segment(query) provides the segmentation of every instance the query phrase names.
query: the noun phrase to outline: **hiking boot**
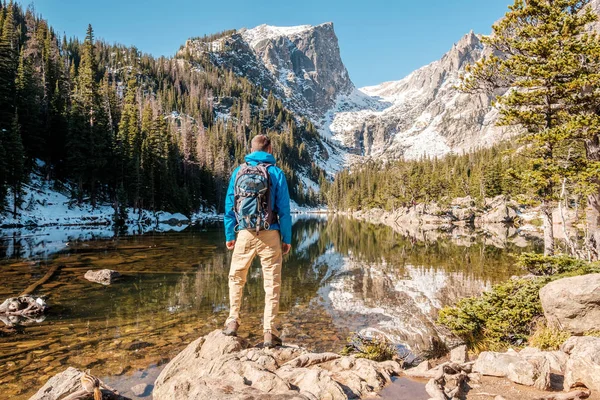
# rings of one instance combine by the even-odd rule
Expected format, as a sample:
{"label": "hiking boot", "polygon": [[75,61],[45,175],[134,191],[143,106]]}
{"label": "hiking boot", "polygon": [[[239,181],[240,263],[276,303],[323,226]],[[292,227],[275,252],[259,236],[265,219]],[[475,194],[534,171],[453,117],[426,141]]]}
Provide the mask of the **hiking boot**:
{"label": "hiking boot", "polygon": [[221,332],[227,336],[237,336],[237,331],[239,327],[239,326],[238,322],[234,320],[234,321],[229,322],[225,327],[225,329]]}
{"label": "hiking boot", "polygon": [[282,344],[282,339],[275,335],[270,332],[266,332],[265,334],[264,332],[264,342],[263,346],[266,348],[272,348],[276,346],[281,346]]}

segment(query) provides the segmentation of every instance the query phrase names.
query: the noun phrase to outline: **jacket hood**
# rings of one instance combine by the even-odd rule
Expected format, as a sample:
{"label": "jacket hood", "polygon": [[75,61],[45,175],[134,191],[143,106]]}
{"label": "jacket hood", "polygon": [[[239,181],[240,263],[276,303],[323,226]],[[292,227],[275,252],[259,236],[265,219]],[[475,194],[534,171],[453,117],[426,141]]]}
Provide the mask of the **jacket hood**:
{"label": "jacket hood", "polygon": [[245,156],[245,161],[249,163],[265,163],[274,164],[277,162],[276,161],[273,155],[269,153],[262,151],[256,151]]}

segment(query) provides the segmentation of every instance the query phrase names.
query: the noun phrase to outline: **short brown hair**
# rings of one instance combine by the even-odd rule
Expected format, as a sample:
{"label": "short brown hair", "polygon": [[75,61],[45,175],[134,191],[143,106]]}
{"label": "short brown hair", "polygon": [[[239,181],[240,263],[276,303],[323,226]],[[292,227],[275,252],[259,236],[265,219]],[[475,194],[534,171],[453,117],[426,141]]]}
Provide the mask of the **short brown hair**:
{"label": "short brown hair", "polygon": [[271,144],[271,140],[266,135],[260,134],[259,134],[252,139],[251,144],[251,149],[253,152],[256,151],[267,151],[267,150]]}

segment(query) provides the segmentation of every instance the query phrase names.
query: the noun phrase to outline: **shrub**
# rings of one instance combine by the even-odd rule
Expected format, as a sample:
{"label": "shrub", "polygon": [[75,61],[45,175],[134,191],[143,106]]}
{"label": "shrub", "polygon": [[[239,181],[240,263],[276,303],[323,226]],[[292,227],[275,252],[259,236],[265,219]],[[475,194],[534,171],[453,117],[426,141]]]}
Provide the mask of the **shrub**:
{"label": "shrub", "polygon": [[539,323],[529,340],[529,344],[540,349],[545,351],[558,350],[563,343],[571,336],[570,333],[554,328],[547,326],[546,321]]}
{"label": "shrub", "polygon": [[531,279],[512,279],[504,283],[494,286],[491,291],[483,293],[482,297],[474,297],[462,299],[456,306],[443,308],[440,312],[438,322],[446,326],[454,333],[463,339],[472,349],[479,350],[487,349],[499,350],[509,345],[523,345],[531,333],[532,321],[543,314],[538,291],[551,280],[545,277]]}
{"label": "shrub", "polygon": [[574,273],[578,275],[585,273],[590,273],[585,270],[591,268],[589,264],[583,261],[565,255],[549,256],[545,256],[540,254],[530,253],[524,253],[518,257],[518,264],[530,273],[537,276],[545,276],[561,274]]}
{"label": "shrub", "polygon": [[[449,306],[442,309],[439,314],[438,322],[446,326],[455,334],[460,337],[475,351],[486,350],[502,350],[509,346],[520,346],[526,343],[535,328],[534,321],[544,316],[539,296],[539,290],[549,282],[565,277],[600,272],[600,265],[588,263],[566,256],[556,256],[548,257],[536,254],[524,254],[519,257],[519,264],[536,276],[532,278],[513,279],[493,287],[491,291],[483,293],[481,296],[462,299],[454,306]],[[550,332],[541,332],[546,336],[537,339],[551,341]]]}
{"label": "shrub", "polygon": [[348,338],[348,343],[342,351],[341,355],[354,355],[358,358],[364,358],[375,361],[385,361],[394,359],[398,357],[397,349],[393,343],[383,335],[371,338],[355,333]]}

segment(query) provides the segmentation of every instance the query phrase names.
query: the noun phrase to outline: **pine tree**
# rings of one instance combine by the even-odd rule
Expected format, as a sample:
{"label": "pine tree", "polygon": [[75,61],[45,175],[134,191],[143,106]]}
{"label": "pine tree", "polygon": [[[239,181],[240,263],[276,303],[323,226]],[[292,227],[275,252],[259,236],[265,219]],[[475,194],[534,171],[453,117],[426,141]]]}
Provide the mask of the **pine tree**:
{"label": "pine tree", "polygon": [[5,155],[6,161],[6,182],[11,190],[13,198],[13,214],[16,219],[18,210],[21,204],[21,200],[22,186],[25,180],[25,154],[23,145],[21,139],[21,135],[18,115],[15,113],[11,126],[4,144],[7,150]]}
{"label": "pine tree", "polygon": [[495,51],[471,68],[463,82],[463,90],[489,90],[500,85],[513,88],[507,94],[497,99],[501,114],[500,125],[521,125],[526,131],[521,141],[527,145],[523,149],[529,157],[529,167],[523,175],[524,181],[529,185],[531,192],[542,205],[545,237],[545,255],[554,255],[554,244],[552,212],[560,196],[558,189],[563,181],[571,181],[577,191],[597,190],[590,179],[580,179],[591,171],[600,171],[599,164],[585,160],[583,141],[597,134],[600,123],[600,116],[595,112],[600,100],[600,42],[597,35],[586,31],[586,26],[598,18],[589,6],[589,0],[516,0],[505,17],[493,26],[493,34],[483,41]]}
{"label": "pine tree", "polygon": [[41,115],[40,111],[41,99],[41,94],[38,86],[35,81],[34,72],[30,60],[24,57],[24,48],[20,54],[15,84],[16,92],[16,104],[18,108],[20,118],[19,123],[23,140],[23,145],[29,158],[42,158],[46,147],[43,136],[41,136],[42,128],[40,124]]}
{"label": "pine tree", "polygon": [[2,34],[0,37],[0,132],[3,130],[8,131],[11,129],[11,125],[14,114],[15,86],[15,77],[17,66],[18,55],[17,46],[17,36],[14,16],[15,12],[15,5],[11,2],[6,9],[6,15],[3,21]]}

